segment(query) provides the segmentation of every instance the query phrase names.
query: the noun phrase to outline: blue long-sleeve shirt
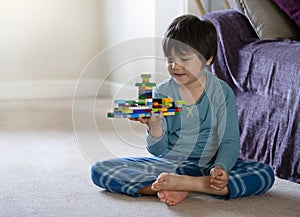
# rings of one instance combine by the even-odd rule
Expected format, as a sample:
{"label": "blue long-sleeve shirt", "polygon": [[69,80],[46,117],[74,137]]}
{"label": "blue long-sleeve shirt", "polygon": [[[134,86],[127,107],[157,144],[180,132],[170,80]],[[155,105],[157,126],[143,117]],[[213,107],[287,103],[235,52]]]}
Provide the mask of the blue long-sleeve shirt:
{"label": "blue long-sleeve shirt", "polygon": [[[182,115],[164,117],[162,122],[163,134],[160,138],[153,138],[148,132],[146,135],[146,146],[148,151],[155,156],[170,157],[180,159],[198,159],[200,164],[203,166],[209,162],[214,161],[213,166],[221,166],[224,170],[229,171],[235,164],[240,152],[240,142],[238,122],[237,112],[235,98],[232,90],[227,84],[206,70],[205,74],[207,79],[205,90],[201,97],[194,105],[188,106],[183,106]],[[172,77],[157,86],[154,91],[154,98],[166,97],[170,97],[176,100],[181,100],[177,84]]]}

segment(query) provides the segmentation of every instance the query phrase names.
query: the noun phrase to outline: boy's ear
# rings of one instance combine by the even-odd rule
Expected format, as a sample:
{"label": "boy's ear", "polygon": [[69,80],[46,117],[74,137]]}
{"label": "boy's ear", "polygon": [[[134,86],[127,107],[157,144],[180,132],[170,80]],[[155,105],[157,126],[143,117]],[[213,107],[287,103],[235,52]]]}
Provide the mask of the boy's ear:
{"label": "boy's ear", "polygon": [[210,65],[212,63],[213,57],[212,55],[208,60],[207,59],[206,65]]}

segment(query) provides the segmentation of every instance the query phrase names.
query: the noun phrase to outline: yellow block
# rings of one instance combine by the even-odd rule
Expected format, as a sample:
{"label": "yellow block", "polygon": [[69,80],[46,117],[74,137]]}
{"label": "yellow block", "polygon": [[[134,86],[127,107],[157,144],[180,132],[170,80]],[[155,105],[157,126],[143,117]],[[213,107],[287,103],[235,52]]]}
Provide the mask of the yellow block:
{"label": "yellow block", "polygon": [[174,100],[171,98],[163,98],[162,101],[163,104],[172,102]]}
{"label": "yellow block", "polygon": [[165,112],[164,111],[163,116],[166,116],[175,115],[175,112]]}
{"label": "yellow block", "polygon": [[133,111],[128,109],[127,111],[126,109],[121,111],[124,113],[129,114],[133,113]]}

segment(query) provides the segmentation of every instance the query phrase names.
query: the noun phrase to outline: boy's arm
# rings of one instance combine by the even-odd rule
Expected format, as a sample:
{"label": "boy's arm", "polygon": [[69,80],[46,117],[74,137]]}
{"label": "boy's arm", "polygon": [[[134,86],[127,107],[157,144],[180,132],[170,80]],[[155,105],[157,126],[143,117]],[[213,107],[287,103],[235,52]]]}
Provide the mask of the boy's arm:
{"label": "boy's arm", "polygon": [[148,133],[154,138],[160,138],[163,134],[162,124],[163,114],[161,110],[160,111],[158,116],[156,116],[154,115],[154,111],[151,111],[151,116],[146,123],[148,127]]}
{"label": "boy's arm", "polygon": [[[150,153],[156,156],[162,155],[163,154],[167,151],[168,145],[168,136],[167,123],[166,118],[163,117],[162,113],[162,111],[160,115],[161,123],[153,122],[149,122],[148,128],[146,134],[146,148],[149,152]],[[153,92],[153,98],[161,98],[166,97],[166,95],[159,93],[158,87],[156,87]]]}
{"label": "boy's arm", "polygon": [[219,141],[219,146],[216,159],[213,167],[219,166],[226,171],[230,171],[235,164],[237,160],[240,153],[240,138],[237,111],[235,97],[233,91],[228,87],[224,89],[224,97],[225,99],[220,108],[217,114],[218,121],[219,127],[218,131]]}
{"label": "boy's arm", "polygon": [[165,128],[166,130],[166,122],[165,118],[162,118],[160,125],[160,126],[150,125],[150,127],[148,124],[148,128],[146,134],[146,147],[149,152],[154,155],[157,156],[165,153],[167,149],[168,145],[168,138]]}

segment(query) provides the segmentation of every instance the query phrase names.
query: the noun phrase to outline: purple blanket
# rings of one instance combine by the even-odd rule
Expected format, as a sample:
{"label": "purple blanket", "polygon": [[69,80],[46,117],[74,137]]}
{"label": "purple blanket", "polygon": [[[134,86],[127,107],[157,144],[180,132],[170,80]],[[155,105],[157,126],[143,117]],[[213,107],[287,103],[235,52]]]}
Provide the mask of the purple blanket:
{"label": "purple blanket", "polygon": [[300,150],[300,42],[288,40],[259,40],[248,20],[243,14],[233,10],[215,12],[208,14],[204,18],[214,23],[218,32],[219,43],[218,54],[213,65],[213,72],[219,77],[227,82],[232,88],[236,95],[241,136],[241,158],[247,160],[252,160],[262,162],[268,164],[273,167],[275,174],[279,177],[300,183],[300,168],[299,164]]}

